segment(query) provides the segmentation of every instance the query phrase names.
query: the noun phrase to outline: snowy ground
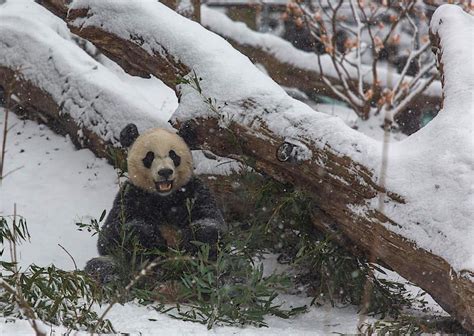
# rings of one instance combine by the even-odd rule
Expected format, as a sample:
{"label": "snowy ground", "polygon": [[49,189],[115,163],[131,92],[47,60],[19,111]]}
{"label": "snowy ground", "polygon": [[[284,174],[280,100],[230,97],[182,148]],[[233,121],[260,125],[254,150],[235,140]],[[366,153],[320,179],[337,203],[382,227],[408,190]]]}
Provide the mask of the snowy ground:
{"label": "snowy ground", "polygon": [[[191,322],[178,321],[144,306],[132,303],[122,306],[115,306],[108,316],[117,331],[134,335],[165,335],[169,336],[196,335],[241,335],[248,336],[252,335],[261,336],[265,335],[280,336],[295,335],[302,336],[329,335],[335,333],[355,334],[358,320],[358,315],[353,307],[334,309],[328,306],[312,310],[304,315],[289,320],[273,317],[267,319],[270,328],[262,328],[248,327],[244,328],[230,327],[216,327],[210,331],[203,325]],[[0,335],[32,335],[31,329],[27,321],[17,320],[5,323],[0,318]],[[52,335],[60,335],[66,329],[54,326]],[[292,297],[291,300],[297,304],[304,304],[310,301]],[[77,333],[81,336],[87,333]],[[51,330],[47,326],[45,330]]]}
{"label": "snowy ground", "polygon": [[[95,238],[91,238],[88,234],[77,231],[75,223],[79,220],[87,221],[91,217],[98,217],[103,210],[110,207],[116,190],[116,175],[112,167],[104,160],[96,158],[89,150],[75,150],[71,140],[52,133],[47,127],[28,121],[21,121],[11,113],[9,123],[11,127],[7,141],[7,151],[4,170],[7,175],[0,188],[0,215],[12,215],[15,203],[19,214],[27,219],[32,238],[31,243],[22,247],[20,251],[20,261],[23,266],[32,263],[40,265],[54,264],[61,268],[72,269],[73,265],[58,245],[63,245],[74,257],[79,267],[83,267],[87,259],[95,255]],[[3,130],[3,110],[1,114]]]}
{"label": "snowy ground", "polygon": [[[79,220],[87,221],[92,217],[97,218],[105,208],[109,210],[118,187],[116,173],[106,161],[97,158],[88,150],[76,150],[70,140],[55,134],[46,127],[31,121],[20,121],[14,114],[9,114],[10,131],[7,142],[7,153],[5,163],[5,171],[7,175],[0,188],[0,216],[11,215],[15,203],[18,213],[26,218],[31,235],[31,243],[22,245],[19,249],[20,265],[24,267],[32,263],[44,266],[54,263],[58,267],[69,270],[74,268],[72,261],[58,245],[64,246],[74,258],[81,269],[89,258],[96,256],[96,239],[87,233],[77,231],[75,223]],[[179,321],[137,304],[131,303],[124,306],[117,305],[108,316],[117,331],[147,335],[161,334],[172,335],[305,335],[327,335],[333,333],[356,333],[356,328],[359,317],[355,307],[333,308],[329,306],[321,307],[312,307],[308,313],[289,320],[273,317],[266,318],[270,328],[253,328],[218,327],[211,331],[207,331],[206,327],[197,323]],[[27,321],[5,319],[0,319],[0,335],[20,335],[33,334]],[[288,305],[296,306],[310,303],[310,298],[295,296],[283,296]],[[0,128],[3,129],[4,111],[0,108]],[[66,330],[59,327],[53,327],[57,335]],[[270,267],[274,266],[271,260],[266,265]],[[420,289],[414,288],[414,293]]]}

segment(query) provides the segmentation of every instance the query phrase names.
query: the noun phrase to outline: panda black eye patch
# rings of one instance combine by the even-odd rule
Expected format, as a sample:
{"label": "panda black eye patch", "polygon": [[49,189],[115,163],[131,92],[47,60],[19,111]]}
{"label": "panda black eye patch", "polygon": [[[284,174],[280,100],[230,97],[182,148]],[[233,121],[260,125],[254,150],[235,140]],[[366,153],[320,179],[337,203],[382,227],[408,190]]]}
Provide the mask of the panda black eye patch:
{"label": "panda black eye patch", "polygon": [[150,168],[155,157],[154,153],[151,151],[149,151],[143,159],[143,163],[146,168]]}
{"label": "panda black eye patch", "polygon": [[179,155],[178,156],[174,150],[170,150],[169,152],[169,156],[172,160],[176,168],[177,167],[180,165],[181,161],[181,157]]}

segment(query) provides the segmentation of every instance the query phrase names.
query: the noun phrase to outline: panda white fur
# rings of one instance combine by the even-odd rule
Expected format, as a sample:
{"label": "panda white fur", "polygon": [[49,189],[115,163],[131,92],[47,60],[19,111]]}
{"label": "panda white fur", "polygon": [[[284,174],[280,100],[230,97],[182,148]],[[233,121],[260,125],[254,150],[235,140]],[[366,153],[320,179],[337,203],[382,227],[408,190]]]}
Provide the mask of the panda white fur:
{"label": "panda white fur", "polygon": [[224,225],[224,220],[210,192],[199,179],[193,176],[193,165],[191,151],[185,142],[179,135],[164,129],[152,129],[140,135],[135,124],[130,124],[121,131],[120,140],[123,147],[129,147],[127,159],[129,180],[121,188],[99,234],[98,250],[101,257],[92,259],[87,263],[85,271],[105,283],[112,277],[117,249],[122,249],[130,258],[137,243],[146,250],[157,249],[164,251],[169,247],[180,248],[194,254],[196,247],[190,242],[194,240],[209,243],[212,248],[211,253],[215,253],[219,233]]}

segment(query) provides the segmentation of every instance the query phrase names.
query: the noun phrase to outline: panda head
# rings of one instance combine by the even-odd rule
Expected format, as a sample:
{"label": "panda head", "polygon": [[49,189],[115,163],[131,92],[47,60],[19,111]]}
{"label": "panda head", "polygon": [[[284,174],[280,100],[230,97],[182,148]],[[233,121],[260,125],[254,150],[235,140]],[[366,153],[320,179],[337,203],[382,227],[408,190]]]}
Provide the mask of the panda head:
{"label": "panda head", "polygon": [[165,129],[155,128],[148,131],[140,135],[135,124],[129,124],[122,131],[120,135],[120,141],[123,147],[130,147],[127,159],[129,178],[132,184],[146,191],[158,194],[162,196],[166,196],[181,188],[192,178],[193,166],[191,151],[183,139],[177,134]]}

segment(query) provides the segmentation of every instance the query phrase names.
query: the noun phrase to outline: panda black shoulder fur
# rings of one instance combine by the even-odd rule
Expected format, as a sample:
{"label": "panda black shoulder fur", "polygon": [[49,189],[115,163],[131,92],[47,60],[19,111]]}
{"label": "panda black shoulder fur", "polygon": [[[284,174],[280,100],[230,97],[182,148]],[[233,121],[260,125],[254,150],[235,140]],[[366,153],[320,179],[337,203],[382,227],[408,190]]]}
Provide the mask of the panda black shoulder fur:
{"label": "panda black shoulder fur", "polygon": [[114,267],[114,256],[118,248],[131,255],[133,248],[132,244],[138,243],[145,249],[158,249],[163,251],[170,247],[183,249],[191,253],[195,252],[196,246],[190,243],[194,240],[209,243],[215,252],[219,233],[224,225],[224,219],[210,192],[197,177],[193,176],[193,165],[191,151],[185,142],[179,135],[164,129],[152,129],[141,135],[134,124],[130,124],[121,131],[120,140],[123,147],[130,147],[127,159],[129,180],[122,187],[115,199],[112,207],[99,234],[98,249],[101,257],[92,259],[87,263],[85,271],[103,282],[110,281]]}

